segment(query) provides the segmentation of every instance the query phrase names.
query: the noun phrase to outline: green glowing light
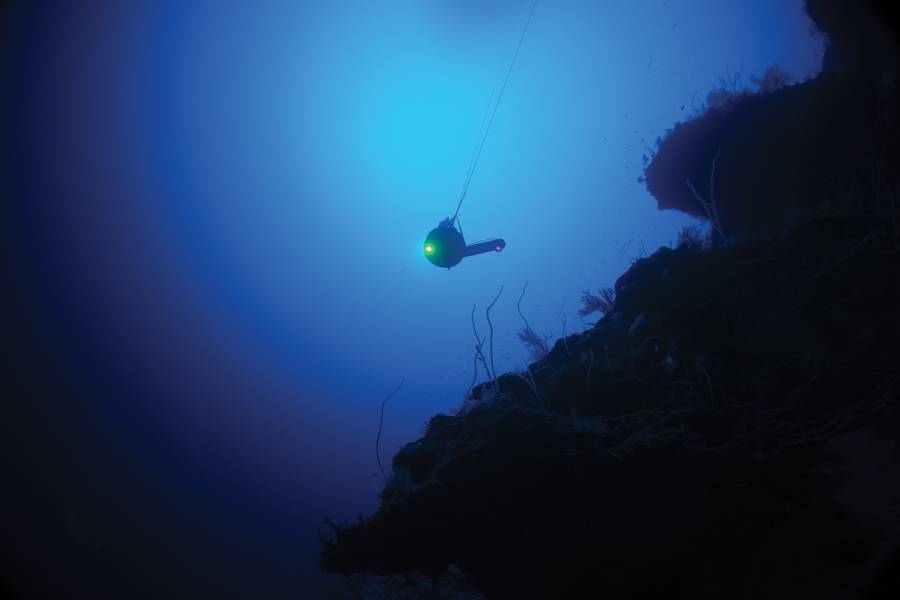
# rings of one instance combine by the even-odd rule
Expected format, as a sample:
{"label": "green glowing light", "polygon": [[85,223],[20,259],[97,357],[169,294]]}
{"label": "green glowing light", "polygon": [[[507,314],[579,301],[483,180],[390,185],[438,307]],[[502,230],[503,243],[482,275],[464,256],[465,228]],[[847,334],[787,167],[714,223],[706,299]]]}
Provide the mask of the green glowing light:
{"label": "green glowing light", "polygon": [[429,254],[433,253],[434,249],[435,248],[431,245],[429,244],[425,246],[425,251],[428,255]]}

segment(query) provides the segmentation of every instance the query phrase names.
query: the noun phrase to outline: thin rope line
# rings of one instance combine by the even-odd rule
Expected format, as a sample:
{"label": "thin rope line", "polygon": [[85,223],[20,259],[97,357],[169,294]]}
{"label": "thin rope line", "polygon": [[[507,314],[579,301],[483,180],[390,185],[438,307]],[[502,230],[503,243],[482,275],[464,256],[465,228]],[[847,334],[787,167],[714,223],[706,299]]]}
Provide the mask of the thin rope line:
{"label": "thin rope line", "polygon": [[490,96],[484,108],[483,115],[470,161],[466,174],[466,181],[470,179],[475,169],[479,146],[480,142],[484,135],[491,112],[491,108],[494,104],[502,73],[498,72],[495,76]]}
{"label": "thin rope line", "polygon": [[469,186],[480,158],[482,151],[491,128],[511,74],[516,62],[525,37],[529,28],[536,6],[538,0],[533,0],[527,21],[520,37],[512,60],[509,66],[489,121],[466,179],[457,207],[451,220],[451,224],[455,222],[467,192]]}

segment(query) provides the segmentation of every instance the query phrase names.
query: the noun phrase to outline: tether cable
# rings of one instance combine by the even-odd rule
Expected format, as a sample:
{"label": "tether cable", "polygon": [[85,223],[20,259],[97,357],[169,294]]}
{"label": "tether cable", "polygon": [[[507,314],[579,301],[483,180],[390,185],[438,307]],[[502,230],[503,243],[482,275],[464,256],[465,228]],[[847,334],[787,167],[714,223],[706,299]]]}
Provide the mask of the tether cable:
{"label": "tether cable", "polygon": [[465,181],[456,209],[450,221],[451,225],[455,222],[465,198],[486,141],[507,85],[532,19],[537,2],[537,0],[533,0],[529,14],[516,48],[515,52],[509,66],[492,112],[479,144]]}

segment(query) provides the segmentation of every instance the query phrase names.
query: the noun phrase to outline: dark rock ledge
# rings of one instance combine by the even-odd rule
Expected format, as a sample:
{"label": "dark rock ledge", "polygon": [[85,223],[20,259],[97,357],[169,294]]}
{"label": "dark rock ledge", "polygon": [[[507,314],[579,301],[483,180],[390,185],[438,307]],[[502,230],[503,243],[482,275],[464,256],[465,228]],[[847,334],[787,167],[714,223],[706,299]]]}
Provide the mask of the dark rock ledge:
{"label": "dark rock ledge", "polygon": [[[616,305],[592,329],[558,342],[546,358],[530,366],[537,393],[517,374],[501,375],[497,395],[489,382],[475,388],[456,415],[435,415],[424,436],[398,452],[377,513],[356,523],[334,525],[321,553],[322,568],[337,573],[401,574],[415,572],[429,578],[460,569],[487,598],[691,597],[696,598],[858,598],[875,589],[897,564],[900,531],[900,251],[876,221],[864,216],[806,221],[779,238],[708,250],[663,248],[636,263],[616,284]],[[474,597],[458,594],[408,597]]]}

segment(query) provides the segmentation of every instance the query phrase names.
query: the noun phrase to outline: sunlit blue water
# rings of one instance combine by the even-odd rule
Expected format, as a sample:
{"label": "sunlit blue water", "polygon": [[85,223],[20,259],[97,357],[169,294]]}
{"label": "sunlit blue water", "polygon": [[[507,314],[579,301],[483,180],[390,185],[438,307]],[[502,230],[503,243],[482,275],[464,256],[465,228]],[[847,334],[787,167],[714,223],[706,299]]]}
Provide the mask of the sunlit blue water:
{"label": "sunlit blue water", "polygon": [[690,115],[721,76],[740,71],[745,82],[777,63],[801,80],[817,70],[822,48],[798,0],[540,1],[459,217],[468,240],[505,237],[506,251],[468,259],[450,272],[432,267],[420,254],[424,235],[455,208],[490,96],[511,57],[530,4],[527,0],[422,2],[413,0],[376,3],[358,1],[259,3],[100,3],[84,9],[15,9],[13,96],[18,188],[27,200],[19,229],[38,257],[34,276],[73,335],[67,349],[117,392],[87,400],[84,411],[134,429],[135,446],[166,447],[167,461],[203,475],[209,497],[242,497],[244,515],[273,514],[299,531],[317,526],[323,514],[349,518],[376,505],[374,441],[380,399],[404,377],[407,384],[388,404],[383,455],[416,437],[429,415],[456,407],[472,379],[472,304],[484,334],[483,309],[503,284],[506,290],[493,311],[497,371],[520,369],[526,364],[515,306],[522,285],[530,281],[523,307],[533,328],[555,339],[588,326],[577,314],[581,290],[611,285],[635,257],[672,241],[686,217],[660,212],[639,182],[643,154],[667,128]]}

